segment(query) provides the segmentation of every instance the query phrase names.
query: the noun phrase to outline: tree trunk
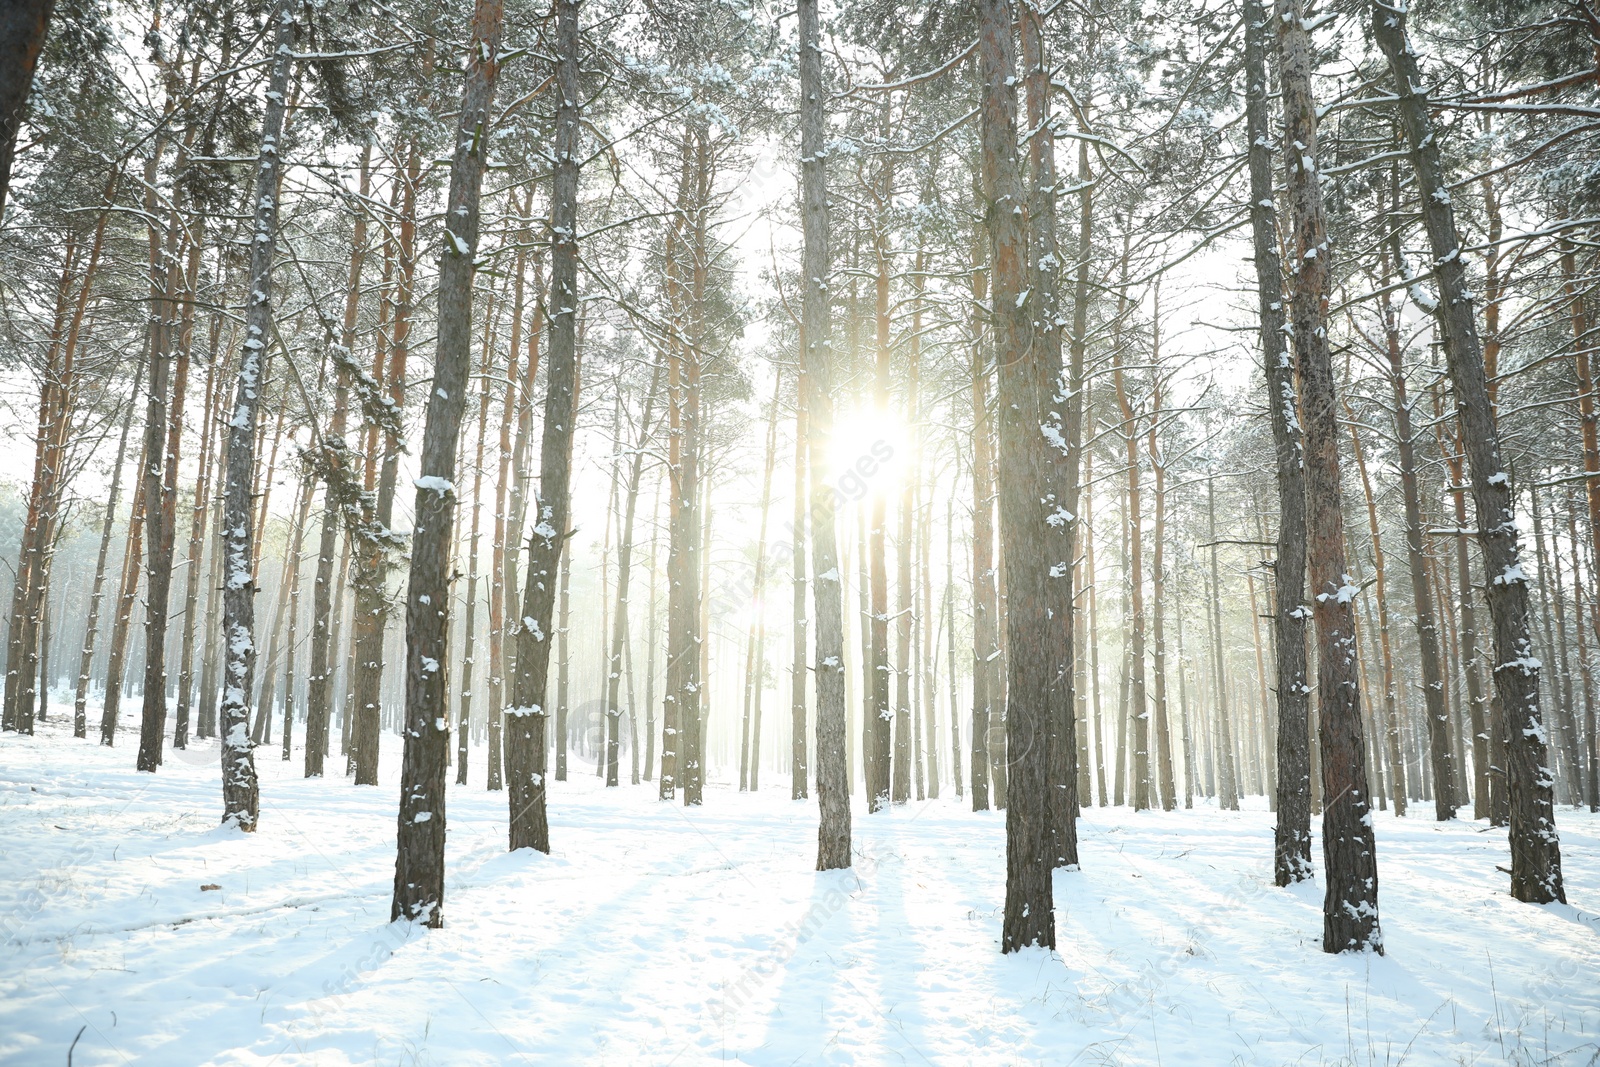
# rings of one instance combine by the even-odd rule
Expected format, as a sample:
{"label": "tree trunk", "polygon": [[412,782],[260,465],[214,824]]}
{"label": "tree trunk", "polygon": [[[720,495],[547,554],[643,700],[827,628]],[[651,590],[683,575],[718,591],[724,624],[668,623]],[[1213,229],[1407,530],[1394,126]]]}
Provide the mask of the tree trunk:
{"label": "tree trunk", "polygon": [[1254,262],[1256,267],[1262,357],[1274,445],[1279,522],[1274,573],[1276,607],[1274,613],[1275,690],[1278,704],[1277,782],[1274,863],[1275,884],[1285,886],[1312,878],[1306,622],[1309,612],[1303,603],[1306,559],[1306,509],[1302,434],[1293,366],[1285,349],[1284,295],[1273,190],[1270,91],[1267,62],[1269,35],[1268,15],[1260,0],[1246,0],[1244,15],[1246,38],[1246,108]]}
{"label": "tree trunk", "polygon": [[1387,58],[1396,86],[1396,106],[1406,131],[1424,226],[1428,233],[1439,292],[1435,314],[1464,433],[1478,524],[1478,535],[1488,577],[1486,588],[1493,628],[1495,685],[1509,723],[1511,894],[1523,902],[1546,903],[1565,900],[1544,729],[1538,700],[1539,662],[1532,654],[1527,579],[1520,560],[1510,480],[1501,460],[1499,435],[1448,191],[1442,171],[1440,149],[1416,55],[1408,41],[1404,10],[1373,0],[1372,35]]}
{"label": "tree trunk", "polygon": [[806,443],[815,618],[815,682],[817,705],[817,789],[819,801],[818,871],[851,866],[851,830],[846,735],[841,589],[832,486],[826,481],[833,414],[834,356],[831,345],[831,311],[829,305],[829,225],[826,164],[826,97],[817,0],[798,0],[800,51],[802,279],[802,327],[799,386],[806,412]]}
{"label": "tree trunk", "polygon": [[225,681],[220,709],[223,821],[248,832],[257,828],[259,793],[248,727],[255,661],[253,508],[252,481],[258,412],[265,384],[262,366],[272,325],[272,272],[277,232],[278,186],[282,163],[278,154],[297,27],[290,0],[279,0],[274,10],[275,38],[263,119],[262,141],[257,163],[257,179],[247,307],[238,386],[229,423],[223,520]]}
{"label": "tree trunk", "polygon": [[1032,308],[1025,309],[1028,266],[1017,155],[1016,47],[1012,37],[1013,12],[1009,0],[981,0],[978,10],[980,35],[982,182],[992,275],[991,300],[995,357],[999,369],[1000,439],[999,496],[1002,546],[1007,570],[1007,635],[1006,774],[1007,883],[1001,951],[1014,952],[1029,946],[1054,948],[1050,809],[1049,734],[1053,671],[1050,579],[1047,554],[1052,466],[1044,433],[1040,382],[1051,378],[1037,367],[1045,357],[1033,347]]}
{"label": "tree trunk", "polygon": [[[108,557],[115,521],[127,444],[133,421],[131,415],[122,420],[117,453],[103,521],[85,633],[80,656],[74,707],[74,737],[86,737],[86,707],[95,642],[98,632]],[[141,359],[137,366],[131,395],[137,397],[141,388],[145,362]],[[103,743],[109,744],[110,740],[103,737]]]}
{"label": "tree trunk", "polygon": [[1081,348],[1073,347],[1071,365],[1062,365],[1062,311],[1059,292],[1060,250],[1056,237],[1058,176],[1051,114],[1049,64],[1044,41],[1043,16],[1035,0],[1024,0],[1019,26],[1029,134],[1027,180],[1029,261],[1027,282],[1032,293],[1025,305],[1035,353],[1034,382],[1041,419],[1043,477],[1044,525],[1037,530],[1042,557],[1047,634],[1043,641],[1048,660],[1040,666],[1047,680],[1047,705],[1044,711],[1047,834],[1053,867],[1075,867],[1078,862],[1077,838],[1079,745],[1076,730],[1076,671],[1074,572],[1083,408]]}
{"label": "tree trunk", "polygon": [[211,324],[206,386],[202,394],[204,407],[201,431],[197,446],[198,472],[191,509],[191,531],[186,560],[185,591],[182,619],[174,749],[187,748],[193,692],[194,645],[196,633],[202,563],[210,507],[209,496],[214,463],[220,458],[220,450],[212,448],[212,442],[223,396],[220,341],[221,317],[214,314]]}
{"label": "tree trunk", "polygon": [[1317,647],[1319,735],[1322,758],[1324,867],[1327,879],[1324,903],[1323,950],[1332,953],[1358,949],[1382,953],[1375,849],[1366,776],[1353,597],[1359,592],[1349,584],[1345,559],[1335,389],[1327,329],[1330,251],[1317,172],[1317,111],[1311,88],[1311,35],[1298,0],[1276,0],[1277,43],[1285,117],[1284,144],[1296,147],[1286,158],[1288,199],[1292,217],[1291,316],[1294,356],[1299,371],[1305,456],[1307,553]]}
{"label": "tree trunk", "polygon": [[503,7],[501,0],[476,0],[446,212],[446,246],[440,260],[437,350],[422,443],[407,594],[405,732],[391,921],[404,918],[438,928],[443,923],[446,778],[449,744],[447,709],[449,590],[456,497],[453,485],[458,437],[467,398],[481,179],[488,148],[490,110],[496,80]]}
{"label": "tree trunk", "polygon": [[619,693],[625,645],[629,639],[628,608],[631,579],[635,516],[642,477],[644,456],[654,425],[654,406],[661,378],[661,364],[659,359],[652,368],[650,385],[644,403],[625,488],[625,500],[618,540],[618,571],[615,609],[608,660],[605,700],[606,732],[606,785],[613,788],[619,784],[618,766],[619,728],[622,711]]}
{"label": "tree trunk", "polygon": [[470,732],[473,691],[476,683],[475,657],[477,632],[476,627],[479,577],[479,540],[484,459],[488,427],[488,413],[491,401],[491,367],[490,354],[493,350],[493,324],[486,326],[480,365],[481,381],[478,427],[473,466],[472,514],[468,539],[468,582],[464,606],[462,674],[460,686],[456,759],[456,785],[466,785],[470,752]]}
{"label": "tree trunk", "polygon": [[808,622],[806,608],[807,467],[805,457],[808,441],[805,391],[797,373],[796,392],[796,430],[794,460],[794,504],[792,525],[791,584],[792,645],[790,703],[790,729],[791,800],[803,800],[809,798],[806,689],[808,642]]}
{"label": "tree trunk", "polygon": [[1207,503],[1211,609],[1208,614],[1212,632],[1213,676],[1216,704],[1216,729],[1213,736],[1213,762],[1217,800],[1223,810],[1239,811],[1239,786],[1233,755],[1232,727],[1227,688],[1223,681],[1226,677],[1215,513],[1215,476],[1207,478]]}
{"label": "tree trunk", "polygon": [[768,425],[754,582],[751,594],[752,618],[748,628],[740,764],[740,791],[754,790],[758,784],[760,694],[763,687],[765,614],[762,608],[766,573],[766,532],[776,454],[778,416],[782,374],[774,373],[774,391]]}
{"label": "tree trunk", "polygon": [[574,0],[556,0],[557,93],[554,175],[550,210],[553,307],[549,316],[549,359],[536,522],[528,543],[528,572],[521,602],[512,693],[504,737],[510,818],[509,848],[532,848],[546,853],[550,849],[544,778],[547,768],[545,703],[557,572],[569,531],[571,457],[576,415],[578,376],[576,335],[578,246],[577,242],[578,144],[580,113],[578,3]]}
{"label": "tree trunk", "polygon": [[[336,622],[332,601],[340,512],[331,483],[324,502],[315,582],[307,702],[307,720],[304,776],[322,777],[331,709],[333,634]],[[355,214],[347,276],[345,306],[339,342],[333,354],[335,397],[329,438],[344,455],[349,405],[349,377],[355,365],[353,354],[360,302],[362,270],[367,250],[367,216],[364,209]],[[363,205],[370,195],[371,145],[363,145],[358,192]]]}
{"label": "tree trunk", "polygon": [[1408,805],[1406,766],[1401,751],[1401,717],[1397,697],[1393,655],[1388,620],[1386,562],[1378,519],[1376,503],[1365,455],[1354,415],[1347,407],[1351,422],[1351,435],[1355,468],[1361,476],[1374,562],[1374,588],[1375,642],[1379,650],[1379,660],[1383,675],[1385,727],[1390,768],[1391,796],[1396,817],[1405,817]]}

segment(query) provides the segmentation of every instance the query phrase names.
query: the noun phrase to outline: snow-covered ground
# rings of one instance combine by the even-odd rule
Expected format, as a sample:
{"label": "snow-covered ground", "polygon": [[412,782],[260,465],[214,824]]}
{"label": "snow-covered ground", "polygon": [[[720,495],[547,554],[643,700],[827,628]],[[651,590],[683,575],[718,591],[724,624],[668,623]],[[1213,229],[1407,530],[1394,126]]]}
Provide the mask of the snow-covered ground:
{"label": "snow-covered ground", "polygon": [[384,786],[358,789],[340,777],[308,782],[272,748],[261,749],[262,821],[254,836],[220,829],[216,747],[172,754],[158,775],[136,774],[132,734],[115,751],[72,738],[54,721],[32,739],[0,738],[0,1064],[66,1064],[100,1064],[1013,1064],[1596,1064],[1600,1052],[1600,818],[1560,810],[1570,906],[1528,907],[1507,897],[1505,836],[1482,825],[1377,816],[1381,905],[1388,955],[1325,956],[1319,949],[1321,888],[1274,889],[1270,881],[1271,817],[1267,812],[1090,810],[1081,824],[1083,870],[1056,876],[1059,951],[999,955],[1004,816],[972,813],[952,796],[871,817],[856,809],[854,871],[814,872],[815,803],[790,803],[784,781],[747,796],[714,781],[700,811],[657,802],[649,785],[605,791],[579,762],[551,796],[553,856],[505,853],[505,795],[482,790],[482,752],[474,753],[473,784],[450,795],[446,928],[429,932],[389,922],[399,741],[384,737]]}

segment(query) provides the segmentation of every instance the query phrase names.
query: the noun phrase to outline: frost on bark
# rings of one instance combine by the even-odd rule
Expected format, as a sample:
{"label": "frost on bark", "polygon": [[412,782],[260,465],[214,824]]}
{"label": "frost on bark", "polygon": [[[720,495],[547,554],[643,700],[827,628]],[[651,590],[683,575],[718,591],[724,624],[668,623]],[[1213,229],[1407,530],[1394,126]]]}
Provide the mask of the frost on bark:
{"label": "frost on bark", "polygon": [[404,918],[436,928],[443,924],[446,781],[450,742],[448,698],[449,602],[456,494],[454,484],[458,438],[467,398],[472,336],[473,283],[478,240],[481,179],[488,150],[489,116],[496,79],[503,12],[502,0],[476,0],[447,205],[438,294],[438,338],[420,460],[406,605],[405,720],[391,921]]}
{"label": "frost on bark", "polygon": [[1246,108],[1253,247],[1257,278],[1261,346],[1274,448],[1279,520],[1275,562],[1276,606],[1273,619],[1277,708],[1277,777],[1274,873],[1276,885],[1283,886],[1312,878],[1306,624],[1309,612],[1304,603],[1306,549],[1304,452],[1293,366],[1285,346],[1286,327],[1277,220],[1274,206],[1267,51],[1269,37],[1266,11],[1260,0],[1246,0],[1244,11],[1246,42]]}
{"label": "frost on bark", "polygon": [[1533,653],[1527,576],[1521,563],[1510,479],[1501,459],[1500,439],[1449,191],[1444,177],[1437,134],[1417,58],[1407,37],[1405,8],[1373,0],[1370,27],[1394,78],[1396,107],[1406,135],[1423,223],[1433,256],[1432,271],[1439,290],[1433,308],[1461,423],[1477,520],[1477,535],[1486,570],[1485,589],[1492,623],[1492,665],[1495,688],[1508,723],[1507,772],[1510,812],[1511,894],[1521,901],[1534,903],[1565,902],[1559,839],[1554,820],[1553,784],[1539,699],[1540,662]]}
{"label": "frost on bark", "polygon": [[1319,734],[1323,793],[1323,844],[1326,881],[1323,932],[1324,952],[1382,951],[1375,848],[1365,761],[1354,598],[1360,590],[1346,570],[1338,444],[1337,403],[1327,326],[1330,251],[1318,175],[1317,111],[1311,88],[1311,37],[1299,0],[1279,0],[1276,6],[1277,44],[1285,120],[1284,136],[1287,194],[1293,225],[1289,241],[1292,339],[1300,379],[1305,458],[1307,555],[1317,649]]}
{"label": "frost on bark", "polygon": [[256,191],[243,347],[238,382],[228,428],[221,548],[224,555],[223,640],[225,644],[223,691],[220,709],[223,821],[253,832],[258,822],[259,794],[249,730],[249,703],[256,660],[253,562],[254,500],[251,493],[257,421],[263,382],[263,362],[272,325],[272,272],[277,232],[278,191],[281,161],[278,156],[296,31],[290,0],[278,0],[273,16],[276,27],[256,175]]}
{"label": "frost on bark", "polygon": [[829,870],[851,866],[851,828],[846,740],[845,676],[842,598],[832,487],[826,479],[833,414],[833,359],[828,288],[829,262],[829,216],[827,199],[826,100],[817,0],[799,0],[801,119],[801,215],[803,238],[800,388],[805,408],[815,624],[816,757],[819,818],[817,870]]}
{"label": "frost on bark", "polygon": [[535,524],[528,540],[526,581],[521,599],[511,697],[503,725],[510,824],[509,848],[550,851],[545,782],[547,770],[546,695],[558,569],[569,526],[571,454],[577,398],[577,202],[579,163],[577,156],[580,113],[578,3],[574,0],[560,0],[556,5],[557,92],[560,98],[556,114],[555,162],[550,215],[552,272],[549,317],[549,358],[538,498],[535,502]]}

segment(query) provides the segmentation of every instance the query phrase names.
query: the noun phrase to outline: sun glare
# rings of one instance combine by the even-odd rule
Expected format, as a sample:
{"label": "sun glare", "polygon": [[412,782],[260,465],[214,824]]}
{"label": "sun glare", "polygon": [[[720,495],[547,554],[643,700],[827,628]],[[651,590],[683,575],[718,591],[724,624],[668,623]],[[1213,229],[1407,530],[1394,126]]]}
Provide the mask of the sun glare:
{"label": "sun glare", "polygon": [[862,500],[875,493],[889,494],[898,488],[912,457],[911,436],[905,424],[897,413],[865,407],[858,409],[845,409],[837,414],[829,451],[831,468],[825,475],[846,502]]}

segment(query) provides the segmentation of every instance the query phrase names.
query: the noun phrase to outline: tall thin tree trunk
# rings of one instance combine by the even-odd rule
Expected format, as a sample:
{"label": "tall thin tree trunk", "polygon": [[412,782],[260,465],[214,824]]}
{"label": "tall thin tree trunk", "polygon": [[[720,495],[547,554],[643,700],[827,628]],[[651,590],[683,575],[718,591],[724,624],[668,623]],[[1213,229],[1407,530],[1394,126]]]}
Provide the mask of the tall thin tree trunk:
{"label": "tall thin tree trunk", "polygon": [[618,759],[620,740],[620,686],[625,646],[629,639],[629,597],[631,585],[635,519],[645,451],[654,428],[654,407],[661,379],[661,364],[659,359],[652,368],[650,385],[645,398],[624,490],[625,498],[618,537],[617,584],[610,648],[607,660],[607,682],[605,696],[606,747],[605,758],[607,787],[619,785]]}
{"label": "tall thin tree trunk", "polygon": [[807,581],[806,561],[808,508],[806,451],[808,446],[805,391],[797,373],[794,466],[791,572],[792,653],[790,675],[790,744],[791,800],[803,800],[809,797],[809,769],[807,733],[806,681],[808,672],[808,620],[806,608]]}
{"label": "tall thin tree trunk", "polygon": [[1434,257],[1433,272],[1440,289],[1435,314],[1464,433],[1478,521],[1479,539],[1488,577],[1486,587],[1493,627],[1495,685],[1509,723],[1509,762],[1511,894],[1523,902],[1542,903],[1565,900],[1546,744],[1538,698],[1539,663],[1532,653],[1527,578],[1521,566],[1510,479],[1502,464],[1499,434],[1449,196],[1440,161],[1440,147],[1416,55],[1408,39],[1405,10],[1373,0],[1372,35],[1387,58],[1395,82],[1396,106],[1406,131],[1422,218]]}
{"label": "tall thin tree trunk", "polygon": [[503,13],[502,0],[476,0],[446,212],[446,246],[440,261],[437,350],[422,443],[407,595],[405,729],[391,921],[404,918],[438,928],[443,922],[446,777],[450,728],[447,719],[449,590],[456,497],[453,485],[459,429],[467,401],[475,263],[478,242],[480,187],[488,143]]}
{"label": "tall thin tree trunk", "polygon": [[778,416],[781,391],[781,374],[775,373],[774,391],[768,425],[754,582],[751,595],[753,617],[748,627],[740,765],[740,791],[754,790],[758,785],[760,692],[763,688],[765,619],[763,598],[766,576],[766,533],[776,455]]}
{"label": "tall thin tree trunk", "polygon": [[817,0],[798,0],[801,111],[802,333],[800,352],[800,389],[805,407],[809,511],[814,582],[817,725],[817,785],[819,812],[817,870],[829,870],[851,866],[851,836],[845,710],[845,677],[841,593],[832,486],[826,481],[833,416],[834,359],[828,291],[830,265],[826,162],[826,97]]}
{"label": "tall thin tree trunk", "polygon": [[547,771],[547,716],[543,708],[546,696],[557,571],[569,533],[571,463],[578,388],[577,337],[577,211],[580,102],[579,69],[580,35],[577,0],[559,0],[555,3],[558,107],[550,218],[553,304],[549,317],[549,359],[536,522],[528,543],[528,571],[520,608],[513,688],[504,731],[511,850],[528,847],[547,853],[550,848],[544,777]]}
{"label": "tall thin tree trunk", "polygon": [[[133,421],[131,414],[122,420],[116,459],[112,471],[112,478],[104,515],[86,626],[80,657],[74,706],[74,737],[86,737],[86,708],[95,644],[98,632],[110,544],[114,527],[128,440]],[[145,364],[142,359],[136,367],[132,396],[139,396]],[[103,743],[111,743],[103,737]]]}
{"label": "tall thin tree trunk", "polygon": [[1307,684],[1305,581],[1306,545],[1303,443],[1293,366],[1285,349],[1284,295],[1273,187],[1270,92],[1267,63],[1269,28],[1267,11],[1260,0],[1246,0],[1244,11],[1246,39],[1246,108],[1254,261],[1257,273],[1259,332],[1274,447],[1279,519],[1274,575],[1276,607],[1274,617],[1275,690],[1278,704],[1277,785],[1274,861],[1275,883],[1283,887],[1312,877],[1310,822],[1310,761],[1307,711],[1309,690]]}
{"label": "tall thin tree trunk", "polygon": [[[1029,270],[1017,158],[1016,47],[1012,37],[1013,13],[1009,0],[981,0],[978,8],[981,103],[982,189],[990,251],[993,342],[999,372],[1000,428],[999,507],[1007,589],[1006,801],[1007,879],[1001,950],[1012,953],[1029,946],[1054,947],[1048,730],[1053,672],[1050,580],[1047,550],[1053,466],[1043,432],[1043,401],[1039,363],[1048,359],[1032,347],[1035,333],[1025,301]],[[1059,380],[1059,360],[1052,374]]]}
{"label": "tall thin tree trunk", "polygon": [[223,808],[222,820],[248,832],[256,828],[259,810],[259,792],[248,728],[255,659],[253,505],[251,492],[260,399],[265,386],[263,362],[272,325],[272,272],[277,232],[278,186],[282,163],[279,152],[296,31],[291,0],[279,0],[274,10],[275,38],[264,111],[262,141],[257,162],[257,178],[245,327],[238,386],[229,423],[222,536],[224,553],[223,638],[226,649],[220,719]]}
{"label": "tall thin tree trunk", "polygon": [[[331,483],[324,502],[315,580],[307,702],[307,722],[304,776],[322,777],[331,709],[335,615],[332,603],[333,597],[335,555],[338,541],[340,509]],[[347,275],[345,305],[340,337],[332,359],[335,382],[335,397],[328,443],[335,441],[342,457],[350,455],[345,441],[349,402],[349,376],[356,366],[353,353],[360,302],[362,270],[367,250],[367,216],[364,209],[355,214]],[[363,205],[370,196],[371,142],[362,148],[358,194]]]}
{"label": "tall thin tree trunk", "polygon": [[1357,423],[1348,405],[1354,464],[1361,478],[1368,519],[1368,530],[1372,545],[1374,568],[1374,605],[1376,640],[1379,646],[1384,696],[1384,717],[1390,767],[1391,797],[1397,818],[1405,816],[1409,804],[1405,763],[1401,753],[1401,714],[1398,701],[1389,620],[1385,557],[1374,492]]}
{"label": "tall thin tree trunk", "polygon": [[1326,887],[1323,911],[1323,950],[1332,953],[1358,949],[1382,953],[1375,847],[1366,774],[1353,597],[1346,570],[1338,445],[1337,404],[1327,329],[1330,251],[1317,172],[1317,111],[1311,88],[1311,32],[1303,17],[1301,0],[1276,0],[1277,45],[1285,119],[1284,143],[1296,149],[1286,154],[1287,196],[1292,218],[1291,313],[1294,355],[1299,372],[1305,450],[1307,557],[1317,646],[1319,734],[1324,797],[1323,842]]}

